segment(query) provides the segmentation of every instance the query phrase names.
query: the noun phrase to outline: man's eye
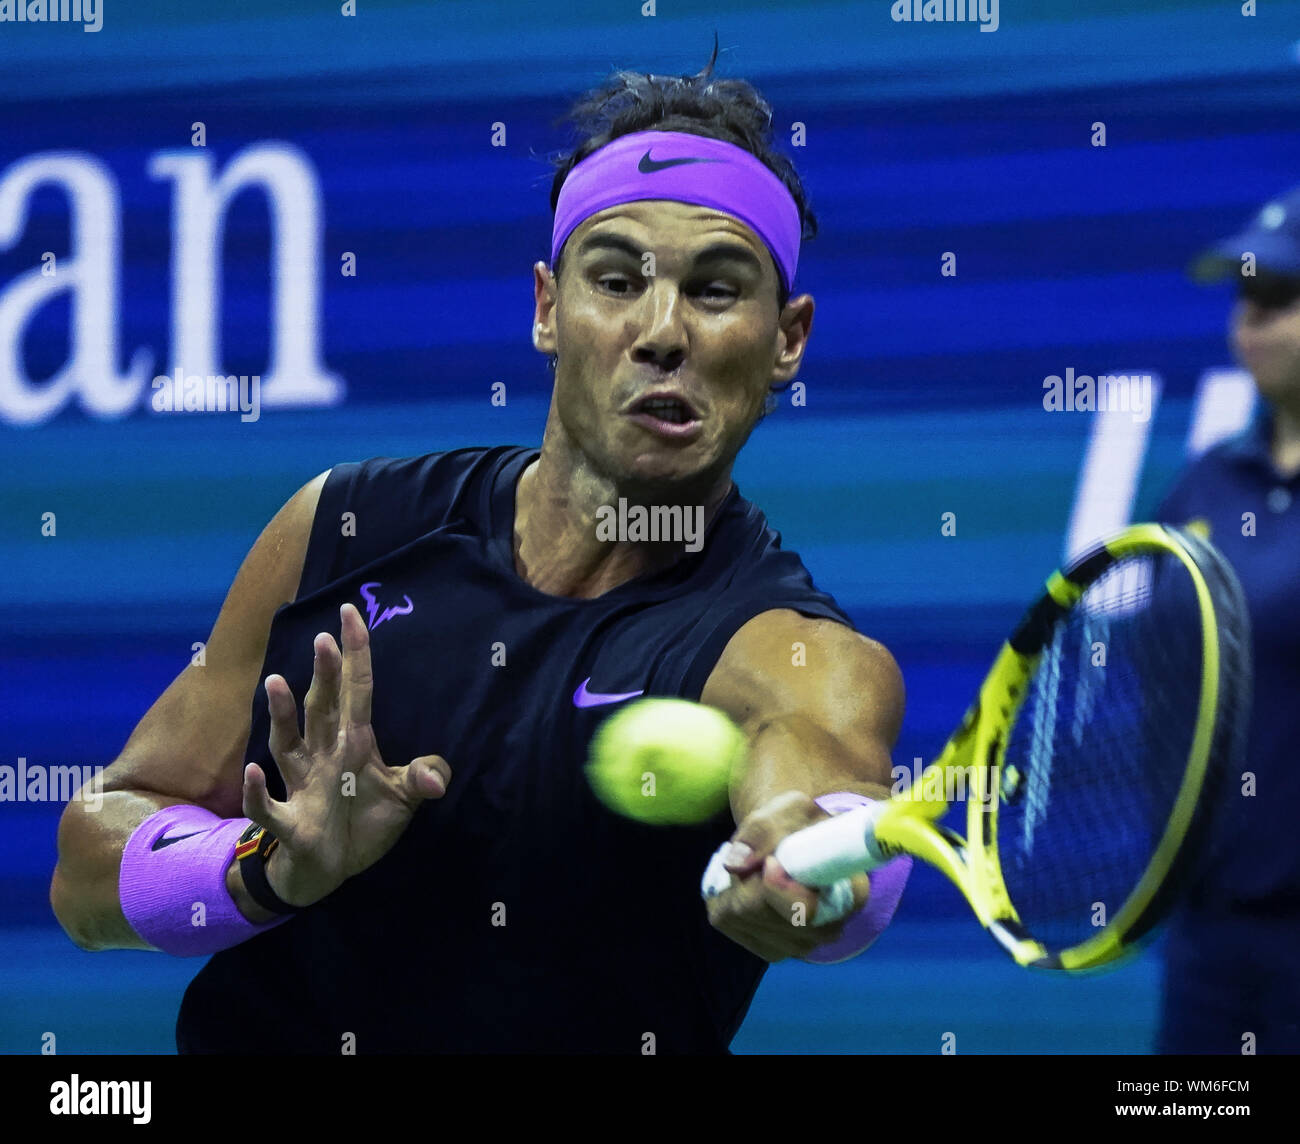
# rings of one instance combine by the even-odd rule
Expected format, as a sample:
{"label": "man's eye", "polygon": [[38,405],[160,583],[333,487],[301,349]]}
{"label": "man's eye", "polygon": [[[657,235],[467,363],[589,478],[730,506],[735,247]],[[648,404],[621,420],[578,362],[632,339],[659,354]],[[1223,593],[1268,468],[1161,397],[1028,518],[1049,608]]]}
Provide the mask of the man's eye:
{"label": "man's eye", "polygon": [[[604,275],[597,279],[598,285],[620,295],[628,294],[635,287],[635,282],[631,277],[624,275]],[[738,297],[736,289],[717,283],[701,287],[697,291],[700,295],[712,300],[726,301]]]}

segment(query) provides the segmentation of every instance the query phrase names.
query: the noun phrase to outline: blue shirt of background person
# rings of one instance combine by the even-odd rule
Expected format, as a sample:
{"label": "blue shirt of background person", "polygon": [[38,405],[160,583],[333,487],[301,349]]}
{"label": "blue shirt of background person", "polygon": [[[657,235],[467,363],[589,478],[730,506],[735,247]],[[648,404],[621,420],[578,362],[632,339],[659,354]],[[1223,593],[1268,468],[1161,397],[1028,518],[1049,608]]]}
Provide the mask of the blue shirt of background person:
{"label": "blue shirt of background person", "polygon": [[1265,205],[1245,231],[1212,247],[1192,267],[1193,276],[1207,282],[1238,274],[1238,298],[1229,321],[1229,339],[1237,360],[1252,375],[1258,398],[1255,415],[1247,428],[1207,451],[1184,471],[1157,510],[1157,519],[1177,524],[1199,519],[1237,573],[1245,593],[1252,623],[1254,696],[1245,774],[1231,784],[1224,849],[1169,930],[1158,1051],[1177,1053],[1299,1052],[1300,1048],[1300,718],[1300,190]]}

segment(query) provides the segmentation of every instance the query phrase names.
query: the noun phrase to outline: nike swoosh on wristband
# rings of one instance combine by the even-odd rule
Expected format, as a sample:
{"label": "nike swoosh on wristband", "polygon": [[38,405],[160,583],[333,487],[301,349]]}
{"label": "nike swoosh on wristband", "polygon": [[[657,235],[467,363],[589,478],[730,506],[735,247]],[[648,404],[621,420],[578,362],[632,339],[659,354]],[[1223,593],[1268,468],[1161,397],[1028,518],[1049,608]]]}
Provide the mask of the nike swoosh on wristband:
{"label": "nike swoosh on wristband", "polygon": [[722,160],[699,157],[688,157],[656,161],[651,159],[649,149],[638,163],[638,171],[642,173],[651,173],[682,164],[705,162],[718,162]]}
{"label": "nike swoosh on wristband", "polygon": [[573,695],[573,702],[576,707],[583,708],[614,703],[639,696],[644,695],[644,690],[639,690],[626,693],[598,693],[588,691],[587,686],[590,681],[589,677],[578,686]]}
{"label": "nike swoosh on wristband", "polygon": [[157,851],[167,846],[185,839],[196,836],[205,832],[199,831],[184,835],[168,837],[160,837],[152,844],[151,851]]}

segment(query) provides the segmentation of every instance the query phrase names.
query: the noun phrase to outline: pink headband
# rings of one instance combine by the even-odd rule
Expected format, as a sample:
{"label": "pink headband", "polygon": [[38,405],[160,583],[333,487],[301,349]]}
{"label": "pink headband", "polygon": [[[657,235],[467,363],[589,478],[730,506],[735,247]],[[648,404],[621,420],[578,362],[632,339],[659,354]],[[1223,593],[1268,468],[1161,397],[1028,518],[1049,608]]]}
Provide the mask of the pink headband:
{"label": "pink headband", "polygon": [[583,221],[599,211],[634,200],[669,199],[725,211],[749,226],[768,248],[788,291],[792,288],[800,246],[801,224],[797,206],[781,180],[752,154],[728,142],[689,133],[646,131],[620,136],[576,164],[561,187],[554,220],[551,265],[555,263],[566,240]]}

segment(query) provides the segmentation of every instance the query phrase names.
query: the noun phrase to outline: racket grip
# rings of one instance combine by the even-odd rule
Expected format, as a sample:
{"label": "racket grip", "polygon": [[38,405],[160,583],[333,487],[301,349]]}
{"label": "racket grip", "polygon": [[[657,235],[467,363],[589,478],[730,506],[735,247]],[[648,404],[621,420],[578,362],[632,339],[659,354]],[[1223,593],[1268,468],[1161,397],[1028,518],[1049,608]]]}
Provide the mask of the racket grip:
{"label": "racket grip", "polygon": [[809,886],[826,887],[857,874],[875,869],[890,859],[880,851],[875,840],[875,824],[886,802],[873,801],[814,824],[785,838],[775,849],[775,858],[794,880]]}
{"label": "racket grip", "polygon": [[[818,926],[841,920],[852,912],[855,898],[852,884],[845,878],[826,888],[819,887],[822,891],[812,924]],[[725,865],[725,857],[730,845],[725,842],[713,855],[704,873],[701,884],[701,897],[706,900],[719,896],[732,886],[733,880]]]}

